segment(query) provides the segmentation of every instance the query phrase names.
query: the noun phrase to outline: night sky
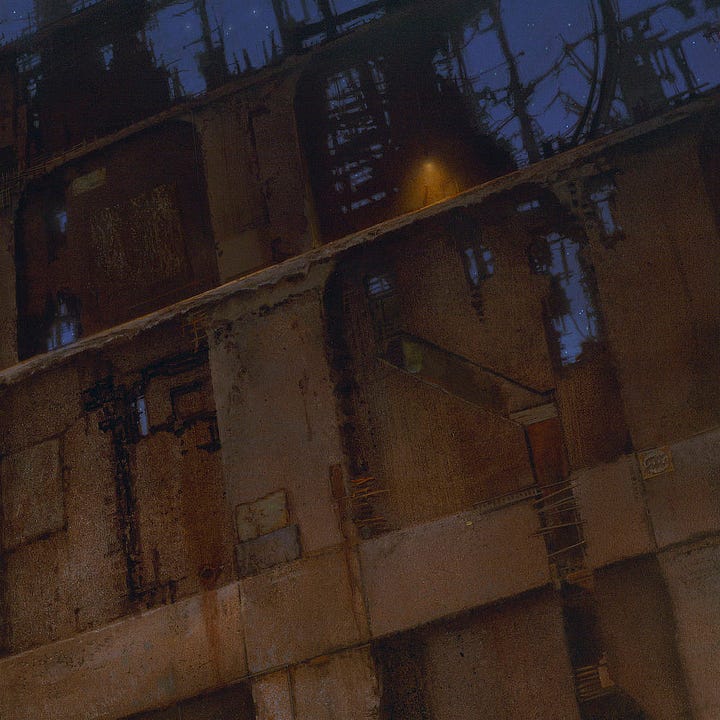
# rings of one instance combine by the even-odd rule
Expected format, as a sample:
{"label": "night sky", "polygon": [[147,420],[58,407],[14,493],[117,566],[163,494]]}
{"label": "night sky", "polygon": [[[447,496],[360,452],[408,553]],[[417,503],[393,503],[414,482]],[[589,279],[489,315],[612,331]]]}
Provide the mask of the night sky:
{"label": "night sky", "polygon": [[[595,48],[591,36],[593,25],[589,2],[503,0],[501,10],[507,36],[523,84],[539,79],[527,103],[539,140],[571,135],[581,106],[587,101],[589,80],[581,65],[591,66]],[[506,91],[508,84],[507,62],[495,32],[483,32],[490,24],[489,17],[481,15],[476,25],[467,28],[463,56],[474,91],[491,100],[485,102],[486,122],[492,132],[504,137],[515,149],[520,163],[527,160],[519,136],[519,126]],[[245,69],[244,50],[255,68],[265,64],[265,55],[271,52],[271,32],[279,45],[277,25],[270,0],[206,0],[214,43],[222,36],[229,70]],[[201,22],[190,0],[176,2],[157,13],[145,29],[158,63],[177,71],[185,94],[191,95],[205,91],[205,81],[197,66],[196,55],[201,49]],[[648,0],[618,0],[622,18],[644,9],[662,5],[652,16],[650,34],[666,37],[698,27],[705,22],[720,23],[719,11],[706,9],[704,0],[689,0],[696,14],[689,19],[668,3],[659,3]],[[683,40],[683,48],[701,93],[720,85],[720,43],[705,37],[699,31]],[[0,0],[0,30],[5,42],[29,30],[34,0]],[[673,77],[663,80],[663,92],[667,97],[680,96],[688,90],[671,57],[668,64]],[[300,22],[320,19],[315,1],[305,0],[307,18],[303,14],[301,0],[290,0],[288,6],[293,17]],[[359,0],[335,0],[335,9],[339,12],[365,4]],[[574,58],[564,51],[565,43],[576,43]],[[605,43],[601,40],[598,50],[600,60],[604,57]],[[628,112],[619,103],[616,108],[619,117]]]}

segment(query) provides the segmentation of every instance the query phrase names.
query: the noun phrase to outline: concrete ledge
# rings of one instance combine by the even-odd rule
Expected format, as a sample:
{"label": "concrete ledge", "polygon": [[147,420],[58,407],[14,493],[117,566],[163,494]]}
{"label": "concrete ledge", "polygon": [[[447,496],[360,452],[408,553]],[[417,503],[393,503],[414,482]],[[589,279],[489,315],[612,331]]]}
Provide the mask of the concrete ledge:
{"label": "concrete ledge", "polygon": [[373,636],[381,636],[423,624],[435,619],[496,601],[549,583],[550,579],[544,544],[540,537],[532,537],[538,528],[538,520],[531,506],[527,503],[504,508],[492,513],[477,511],[466,512],[385,535],[361,544],[360,556]]}
{"label": "concrete ledge", "polygon": [[224,685],[247,674],[238,589],[236,583],[80,635],[11,657],[0,660],[0,717],[4,720],[69,720],[112,719],[170,704],[212,688]]}
{"label": "concrete ledge", "polygon": [[251,672],[260,672],[273,668],[292,664],[355,644],[365,639],[364,618],[358,616],[358,609],[353,592],[347,559],[344,550],[335,551],[285,564],[264,573],[242,580],[242,611],[246,626],[248,661]]}
{"label": "concrete ledge", "polygon": [[673,461],[673,469],[645,480],[645,493],[658,547],[662,548],[687,541],[696,536],[720,531],[720,430],[714,429],[669,445]]}
{"label": "concrete ledge", "polygon": [[580,509],[581,518],[584,522],[584,536],[587,542],[586,550],[588,563],[591,568],[596,568],[628,558],[653,551],[655,545],[649,525],[643,497],[643,490],[634,456],[625,456],[615,462],[580,471],[573,476],[576,486],[575,493]]}

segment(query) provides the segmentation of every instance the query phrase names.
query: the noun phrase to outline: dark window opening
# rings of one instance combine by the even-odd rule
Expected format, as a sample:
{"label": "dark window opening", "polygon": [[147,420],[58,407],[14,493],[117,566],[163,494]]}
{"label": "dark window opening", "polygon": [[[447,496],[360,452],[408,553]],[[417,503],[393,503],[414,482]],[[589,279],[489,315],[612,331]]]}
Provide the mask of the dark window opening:
{"label": "dark window opening", "polygon": [[473,286],[479,287],[481,281],[492,276],[494,272],[494,255],[490,249],[479,244],[477,247],[469,247],[465,248],[464,253],[465,266],[467,275],[470,282]]}
{"label": "dark window opening", "polygon": [[109,70],[113,60],[114,56],[114,49],[112,44],[108,44],[99,49],[102,55],[104,64],[106,69]]}
{"label": "dark window opening", "polygon": [[564,366],[573,364],[583,359],[583,354],[597,343],[599,338],[599,319],[595,304],[591,269],[583,256],[584,248],[575,238],[554,231],[535,242],[530,251],[531,266],[534,272],[550,275],[550,287],[547,303],[547,313],[560,364]]}
{"label": "dark window opening", "polygon": [[372,300],[394,293],[394,281],[391,275],[385,274],[381,275],[368,276],[366,279],[366,290],[369,298]]}
{"label": "dark window opening", "polygon": [[27,91],[27,95],[28,101],[31,101],[37,97],[38,89],[38,83],[39,77],[31,77],[28,81],[26,87]]}
{"label": "dark window opening", "polygon": [[495,269],[495,261],[494,254],[490,248],[483,243],[482,231],[474,218],[464,214],[459,214],[454,217],[451,223],[450,231],[454,239],[462,260],[466,280],[471,296],[471,304],[481,318],[484,316],[484,307],[482,295],[482,286],[484,281],[493,276]]}
{"label": "dark window opening", "polygon": [[379,351],[379,355],[387,357],[396,353],[399,348],[400,329],[399,324],[399,307],[396,280],[393,272],[381,272],[367,275],[364,280],[365,289],[372,318]]}
{"label": "dark window opening", "polygon": [[64,235],[67,231],[67,225],[68,217],[66,209],[59,209],[55,214],[55,223],[57,231]]}
{"label": "dark window opening", "polygon": [[57,260],[61,249],[66,246],[68,229],[68,213],[60,199],[50,203],[46,210],[44,220],[46,228],[47,238],[47,257],[49,263]]}
{"label": "dark window opening", "polygon": [[611,248],[624,234],[623,229],[617,219],[615,205],[616,186],[613,177],[601,176],[590,181],[588,188],[589,197],[592,209],[594,223],[600,232],[602,244]]}
{"label": "dark window opening", "polygon": [[142,437],[146,437],[150,434],[150,430],[146,399],[145,398],[144,394],[139,394],[132,402],[132,407],[136,420],[138,433]]}
{"label": "dark window opening", "polygon": [[46,341],[47,350],[51,351],[68,345],[76,341],[82,334],[82,328],[80,320],[80,302],[73,296],[62,292],[57,294],[52,320],[49,326]]}
{"label": "dark window opening", "polygon": [[533,210],[540,209],[540,202],[537,198],[529,201],[518,204],[516,208],[518,212],[525,213]]}

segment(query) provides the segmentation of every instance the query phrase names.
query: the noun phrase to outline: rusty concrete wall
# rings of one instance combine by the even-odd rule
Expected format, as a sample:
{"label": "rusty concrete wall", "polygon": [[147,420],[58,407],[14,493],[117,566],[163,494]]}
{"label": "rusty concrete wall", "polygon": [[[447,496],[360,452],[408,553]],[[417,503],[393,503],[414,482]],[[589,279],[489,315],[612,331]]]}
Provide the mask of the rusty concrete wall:
{"label": "rusty concrete wall", "polygon": [[293,102],[297,84],[297,72],[290,72],[271,83],[263,86],[251,96],[250,119],[252,130],[252,140],[257,156],[258,172],[264,197],[267,204],[269,226],[267,230],[276,260],[282,260],[309,249],[314,245],[317,239],[312,225],[313,205],[306,182]]}
{"label": "rusty concrete wall", "polygon": [[656,547],[653,531],[653,523],[648,511],[645,490],[636,458],[632,456],[624,456],[613,463],[600,465],[577,472],[571,477],[576,484],[575,493],[583,522],[583,535],[586,542],[586,558],[590,567],[599,568],[626,559],[652,552]]}
{"label": "rusty concrete wall", "polygon": [[[106,355],[99,354],[37,378],[34,392],[20,392],[16,386],[3,394],[0,479],[3,513],[2,551],[5,622],[5,650],[14,653],[103,625],[136,609],[168,602],[224,584],[235,576],[229,512],[223,498],[223,480],[213,399],[206,354],[183,329],[174,324],[150,335],[129,353],[121,347]],[[136,404],[142,397],[144,421]]]}
{"label": "rusty concrete wall", "polygon": [[49,717],[65,720],[93,719],[112,720],[156,708],[161,708],[242,678],[247,672],[244,651],[244,636],[237,585],[228,586],[157,608],[56,643],[47,644],[36,650],[0,659],[0,713],[9,720],[32,720]]}
{"label": "rusty concrete wall", "polygon": [[252,692],[248,683],[239,683],[227,688],[178,703],[170,707],[136,715],[127,720],[209,720],[255,720],[255,715],[252,697]]}
{"label": "rusty concrete wall", "polygon": [[304,552],[312,552],[342,543],[337,505],[331,493],[329,478],[331,467],[343,461],[328,368],[324,357],[324,337],[321,316],[321,300],[317,291],[308,291],[289,302],[266,306],[252,312],[222,312],[220,326],[211,341],[210,357],[217,408],[228,503],[234,508],[280,490],[287,492],[290,522],[299,524],[300,543]]}
{"label": "rusty concrete wall", "polygon": [[628,425],[636,450],[653,448],[718,424],[718,369],[720,365],[717,340],[720,323],[720,280],[712,270],[718,259],[717,229],[713,199],[707,193],[698,157],[699,141],[696,127],[692,124],[679,131],[647,137],[609,156],[608,163],[617,169],[617,218],[626,236],[611,248],[593,245],[593,256],[603,304],[609,343],[619,376]]}
{"label": "rusty concrete wall", "polygon": [[[329,353],[342,342],[348,343],[347,357],[335,362],[344,378],[336,377],[336,392],[346,395],[340,405],[341,413],[347,413],[350,400],[357,417],[351,418],[357,438],[351,462],[376,478],[383,495],[377,504],[391,529],[456,512],[472,504],[528,486],[535,481],[522,428],[493,410],[493,397],[475,404],[440,387],[423,383],[421,374],[414,376],[384,361],[384,351],[366,288],[367,279],[386,274],[394,285],[391,301],[397,304],[395,330],[412,334],[439,347],[442,354],[461,357],[464,364],[487,367],[512,378],[519,366],[518,357],[534,357],[528,346],[543,341],[536,353],[540,358],[540,371],[534,364],[517,373],[519,382],[547,389],[547,358],[541,324],[518,314],[511,326],[507,314],[485,322],[472,307],[459,253],[448,239],[421,231],[418,238],[392,239],[365,253],[351,253],[340,263],[338,290],[333,298],[326,299],[326,312],[342,316],[335,329],[328,331]],[[500,271],[486,282],[499,292],[517,289],[511,259],[506,274]]]}
{"label": "rusty concrete wall", "polygon": [[468,511],[364,541],[360,547],[361,568],[371,629],[374,636],[382,636],[427,623],[438,617],[448,616],[482,605],[486,605],[549,584],[550,578],[542,540],[535,535],[538,523],[536,515],[528,504],[518,504],[492,512]]}
{"label": "rusty concrete wall", "polygon": [[720,434],[716,428],[706,432],[670,445],[661,453],[670,458],[670,464],[665,471],[647,478],[644,484],[646,501],[657,545],[661,547],[667,547],[696,538],[714,534],[720,531],[720,453],[718,449],[718,440]]}
{"label": "rusty concrete wall", "polygon": [[209,204],[217,254],[220,281],[225,281],[268,264],[272,260],[270,239],[267,235],[269,218],[266,198],[263,194],[256,149],[253,140],[250,106],[235,96],[223,102],[215,104],[199,113],[195,119],[201,135]]}
{"label": "rusty concrete wall", "polygon": [[293,107],[298,69],[277,78],[272,84],[250,89],[201,110],[194,118],[203,138],[203,156],[208,186],[208,195],[221,281],[225,281],[308,250],[314,244],[309,222],[311,201],[306,188]]}
{"label": "rusty concrete wall", "polygon": [[383,249],[383,262],[396,271],[402,318],[407,331],[529,387],[542,391],[553,387],[554,381],[544,329],[541,320],[542,298],[547,289],[547,278],[532,274],[528,263],[527,248],[532,238],[522,221],[514,217],[513,199],[510,195],[470,209],[477,221],[475,230],[479,245],[490,251],[494,267],[491,275],[481,281],[479,290],[482,300],[482,313],[473,307],[472,287],[463,268],[463,248],[453,233],[453,216],[441,215],[436,221],[419,227],[404,241]]}
{"label": "rusty concrete wall", "polygon": [[[311,664],[305,664],[293,669],[291,676],[296,720],[353,720],[361,718],[372,720],[378,717],[379,703],[379,686],[374,663],[368,648],[366,647],[319,660]],[[268,720],[259,716],[258,720]]]}

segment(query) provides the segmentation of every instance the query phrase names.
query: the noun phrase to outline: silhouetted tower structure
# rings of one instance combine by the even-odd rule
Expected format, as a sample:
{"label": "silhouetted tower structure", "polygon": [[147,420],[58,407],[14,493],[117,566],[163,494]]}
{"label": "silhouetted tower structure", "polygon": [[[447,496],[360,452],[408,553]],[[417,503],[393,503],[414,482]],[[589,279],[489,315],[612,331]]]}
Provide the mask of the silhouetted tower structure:
{"label": "silhouetted tower structure", "polygon": [[144,32],[149,13],[145,0],[133,0],[104,6],[101,13],[91,6],[83,15],[74,15],[71,22],[62,22],[72,11],[70,0],[36,0],[35,9],[38,25],[47,27],[48,34],[37,51],[31,46],[21,54],[20,64],[25,70],[21,78],[26,104],[30,156],[56,152],[81,142],[119,129],[141,118],[159,111],[170,103],[168,72],[159,67]]}
{"label": "silhouetted tower structure", "polygon": [[214,88],[219,86],[229,78],[229,71],[226,58],[222,29],[218,29],[218,40],[214,43],[212,30],[208,13],[206,0],[195,0],[193,7],[200,20],[202,33],[201,38],[202,50],[197,54],[198,65],[208,88]]}
{"label": "silhouetted tower structure", "polygon": [[72,12],[72,0],[35,0],[34,5],[34,14],[36,22],[38,28],[59,20],[68,15]]}

